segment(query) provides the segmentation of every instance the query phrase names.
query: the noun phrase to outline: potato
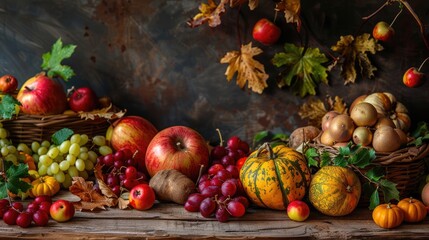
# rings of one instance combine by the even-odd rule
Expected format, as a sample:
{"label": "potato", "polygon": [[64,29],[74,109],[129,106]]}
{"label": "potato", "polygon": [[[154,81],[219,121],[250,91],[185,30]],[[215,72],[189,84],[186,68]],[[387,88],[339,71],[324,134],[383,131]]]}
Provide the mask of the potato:
{"label": "potato", "polygon": [[320,134],[321,130],[318,128],[314,126],[308,125],[310,126],[301,127],[294,130],[291,134],[289,138],[289,147],[296,149],[304,142],[306,142],[312,140],[318,136]]}
{"label": "potato", "polygon": [[153,188],[157,197],[157,200],[162,201],[169,201],[174,202],[180,204],[184,204],[190,194],[196,192],[196,187],[194,182],[189,178],[185,175],[178,171],[174,169],[169,169],[165,170],[158,171],[149,181],[149,186]]}

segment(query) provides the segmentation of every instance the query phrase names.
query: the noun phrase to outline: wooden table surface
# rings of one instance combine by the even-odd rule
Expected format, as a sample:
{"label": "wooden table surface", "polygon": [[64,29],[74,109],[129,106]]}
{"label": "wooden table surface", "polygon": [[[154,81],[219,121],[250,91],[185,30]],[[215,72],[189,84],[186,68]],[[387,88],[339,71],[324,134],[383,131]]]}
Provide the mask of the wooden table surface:
{"label": "wooden table surface", "polygon": [[[411,239],[429,237],[429,217],[422,222],[413,224],[404,223],[398,228],[387,230],[377,227],[371,218],[371,212],[366,208],[358,208],[350,215],[343,217],[331,217],[323,215],[314,210],[305,222],[296,222],[289,220],[285,212],[250,207],[244,217],[231,220],[225,223],[221,223],[212,218],[204,218],[198,213],[187,212],[181,205],[164,203],[157,203],[148,211],[126,210],[120,210],[116,208],[110,208],[104,211],[92,212],[77,212],[71,221],[64,223],[57,223],[51,219],[46,227],[32,226],[28,228],[21,228],[17,226],[9,226],[0,220],[0,239],[22,238],[29,239],[159,239],[368,239],[372,238],[377,239],[383,238],[394,239]],[[72,194],[65,192],[55,197],[71,200],[75,200]]]}

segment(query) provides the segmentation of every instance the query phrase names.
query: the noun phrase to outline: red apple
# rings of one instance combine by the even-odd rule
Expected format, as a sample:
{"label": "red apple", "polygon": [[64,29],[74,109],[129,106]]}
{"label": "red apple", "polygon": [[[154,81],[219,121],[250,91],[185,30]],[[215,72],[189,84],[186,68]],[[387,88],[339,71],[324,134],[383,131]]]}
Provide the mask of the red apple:
{"label": "red apple", "polygon": [[291,202],[290,202],[287,208],[287,214],[290,219],[294,221],[304,221],[309,217],[310,213],[310,209],[308,205],[304,202],[299,200],[295,200]]}
{"label": "red apple", "polygon": [[39,74],[31,78],[24,83],[17,95],[17,100],[22,104],[21,109],[22,112],[27,114],[42,115],[48,115],[61,114],[66,110],[67,106],[67,98],[64,89],[61,84],[49,78],[43,74]]}
{"label": "red apple", "polygon": [[130,192],[129,197],[129,203],[134,209],[141,210],[145,210],[150,209],[153,205],[156,199],[154,190],[147,184],[143,183],[144,184],[139,184],[133,187]]}
{"label": "red apple", "polygon": [[56,200],[58,201],[53,202],[51,206],[49,211],[51,218],[58,222],[65,222],[70,220],[75,214],[75,208],[72,202],[62,199]]}
{"label": "red apple", "polygon": [[280,28],[276,26],[276,25],[267,19],[266,18],[262,18],[254,25],[253,32],[252,34],[254,39],[259,42],[265,45],[271,45],[277,42],[281,34],[281,32]]}
{"label": "red apple", "polygon": [[17,80],[14,76],[10,75],[5,75],[1,77],[0,78],[0,91],[4,93],[11,93],[17,90],[18,85],[18,81]]}
{"label": "red apple", "polygon": [[403,78],[403,82],[405,86],[412,88],[417,87],[421,85],[424,79],[425,74],[419,71],[414,67],[411,67],[404,73]]}
{"label": "red apple", "polygon": [[179,171],[194,181],[196,181],[202,164],[206,169],[209,163],[209,150],[204,138],[197,131],[185,126],[173,126],[160,131],[152,140],[147,149],[145,160],[146,167],[150,176],[154,176],[158,171],[166,169],[174,169]]}
{"label": "red apple", "polygon": [[390,40],[393,37],[394,33],[395,33],[393,28],[387,23],[383,21],[380,21],[374,26],[373,31],[373,37],[378,40],[386,42]]}
{"label": "red apple", "polygon": [[69,99],[69,105],[70,109],[76,112],[82,111],[85,112],[89,112],[97,108],[98,102],[98,98],[95,92],[89,87],[83,87],[76,89],[72,90],[72,92]]}
{"label": "red apple", "polygon": [[152,138],[156,135],[158,131],[152,123],[142,117],[138,116],[126,116],[114,122],[108,129],[106,134],[106,138],[110,143],[110,144],[116,151],[120,149],[128,149],[134,154],[134,159],[137,164],[137,169],[145,173],[145,156],[147,148]]}

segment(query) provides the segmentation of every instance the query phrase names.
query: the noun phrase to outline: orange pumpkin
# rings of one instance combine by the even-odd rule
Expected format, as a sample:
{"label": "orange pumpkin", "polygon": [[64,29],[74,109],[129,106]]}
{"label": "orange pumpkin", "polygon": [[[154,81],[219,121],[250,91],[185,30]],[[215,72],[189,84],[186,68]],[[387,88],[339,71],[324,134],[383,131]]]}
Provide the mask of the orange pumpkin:
{"label": "orange pumpkin", "polygon": [[31,190],[32,195],[35,197],[43,195],[53,196],[54,195],[60,190],[60,184],[54,177],[50,176],[44,176],[34,180],[31,184],[34,186]]}
{"label": "orange pumpkin", "polygon": [[343,216],[351,213],[357,207],[361,193],[361,184],[359,179],[355,173],[349,168],[337,166],[324,166],[315,173],[310,184],[309,195],[309,200],[316,209],[324,214],[331,216]]}
{"label": "orange pumpkin", "polygon": [[419,222],[423,220],[427,215],[427,210],[425,205],[420,201],[416,199],[412,198],[405,198],[400,201],[399,201],[397,205],[399,208],[403,210],[404,214],[404,220],[407,222]]}
{"label": "orange pumpkin", "polygon": [[403,222],[404,218],[404,214],[403,210],[396,205],[389,203],[385,204],[381,204],[376,207],[373,211],[372,216],[374,222],[379,226],[383,228],[388,228],[386,229],[394,228],[398,226]]}

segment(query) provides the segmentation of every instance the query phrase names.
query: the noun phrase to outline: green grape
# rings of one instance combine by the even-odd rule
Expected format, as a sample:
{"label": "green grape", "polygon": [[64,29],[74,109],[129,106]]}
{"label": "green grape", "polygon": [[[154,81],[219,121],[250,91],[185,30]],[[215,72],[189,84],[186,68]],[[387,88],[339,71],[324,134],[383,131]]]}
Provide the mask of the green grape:
{"label": "green grape", "polygon": [[79,144],[81,140],[81,135],[79,134],[73,134],[70,139],[71,143],[75,143]]}
{"label": "green grape", "polygon": [[9,153],[9,149],[5,146],[0,148],[2,149],[0,151],[2,156],[7,156]]}
{"label": "green grape", "polygon": [[65,161],[60,162],[59,166],[60,170],[64,171],[68,170],[68,169],[70,165],[70,164],[67,160],[63,160]]}
{"label": "green grape", "polygon": [[38,149],[37,154],[39,154],[40,156],[43,155],[47,154],[48,150],[48,148],[44,146],[42,146]]}
{"label": "green grape", "polygon": [[47,155],[41,155],[39,158],[39,162],[45,166],[50,166],[53,162],[52,158],[51,158]]}
{"label": "green grape", "polygon": [[11,161],[12,162],[16,165],[18,164],[18,159],[16,155],[12,154],[8,154],[4,159],[7,161]]}
{"label": "green grape", "polygon": [[1,121],[0,123],[0,127],[3,127],[3,125]]}
{"label": "green grape", "polygon": [[99,153],[104,156],[105,156],[112,153],[113,151],[110,147],[106,145],[107,146],[100,146],[99,149]]}
{"label": "green grape", "polygon": [[17,150],[15,146],[11,145],[7,146],[8,150],[9,148],[9,153],[12,154],[16,154],[17,152]]}
{"label": "green grape", "polygon": [[0,127],[0,138],[2,139],[6,139],[8,137],[8,133],[6,129],[2,127]]}
{"label": "green grape", "polygon": [[80,151],[80,147],[78,143],[72,143],[69,150],[69,154],[71,154],[77,157],[79,155]]}
{"label": "green grape", "polygon": [[0,139],[0,145],[1,147],[10,145],[11,144],[9,140],[7,139]]}
{"label": "green grape", "polygon": [[80,171],[79,174],[79,176],[85,179],[85,180],[89,178],[89,173],[88,175],[87,171]]}
{"label": "green grape", "polygon": [[86,152],[86,154],[89,150],[88,147],[83,146],[83,147],[80,148],[80,151],[81,153]]}
{"label": "green grape", "polygon": [[104,136],[100,135],[95,135],[97,136],[94,136],[92,141],[95,145],[100,146],[105,146],[106,144],[106,138]]}
{"label": "green grape", "polygon": [[85,170],[90,171],[94,169],[94,164],[93,162],[89,160],[86,160],[84,161],[85,165]]}
{"label": "green grape", "polygon": [[48,156],[52,159],[54,159],[59,155],[60,151],[57,147],[52,147],[54,148],[49,149],[47,153]]}
{"label": "green grape", "polygon": [[68,173],[72,178],[75,177],[79,176],[79,175],[78,171],[79,172],[75,166],[70,166],[67,172],[68,172]]}
{"label": "green grape", "polygon": [[39,160],[37,167],[37,169],[41,168],[42,165],[43,167],[43,165]]}
{"label": "green grape", "polygon": [[51,144],[50,143],[49,141],[45,140],[43,142],[42,140],[41,146],[45,146],[43,147],[49,148]]}
{"label": "green grape", "polygon": [[81,152],[78,157],[79,158],[83,160],[87,160],[89,156],[87,152]]}
{"label": "green grape", "polygon": [[37,162],[38,164],[39,160],[40,155],[36,153],[35,152],[32,156],[36,164]]}
{"label": "green grape", "polygon": [[97,159],[98,156],[96,152],[91,150],[91,151],[88,152],[88,159],[94,164],[96,163]]}
{"label": "green grape", "polygon": [[72,155],[73,154],[68,154],[66,157],[66,159],[70,166],[74,166],[76,161],[76,156]]}
{"label": "green grape", "polygon": [[85,169],[85,165],[84,160],[80,159],[77,159],[75,163],[75,166],[78,171],[84,171]]}
{"label": "green grape", "polygon": [[25,143],[19,143],[17,147],[17,150],[21,152],[28,153],[26,154],[31,154],[31,150],[32,151]]}
{"label": "green grape", "polygon": [[33,152],[38,152],[38,150],[41,146],[39,142],[35,141],[33,141],[31,145],[31,148]]}
{"label": "green grape", "polygon": [[57,174],[60,170],[59,165],[57,162],[53,162],[49,167],[53,175]]}
{"label": "green grape", "polygon": [[88,143],[89,139],[88,135],[86,134],[81,134],[80,136],[81,138],[79,144],[81,146],[83,146]]}
{"label": "green grape", "polygon": [[64,183],[65,179],[65,174],[61,171],[60,171],[54,175],[55,179],[60,183]]}
{"label": "green grape", "polygon": [[63,175],[65,175],[64,183],[63,181],[62,185],[63,187],[67,189],[72,185],[72,177],[67,173]]}
{"label": "green grape", "polygon": [[47,173],[46,174],[50,176],[52,176],[53,175],[50,167],[48,165],[47,167]]}
{"label": "green grape", "polygon": [[64,160],[64,155],[59,154],[54,160],[54,162],[60,163],[60,162]]}
{"label": "green grape", "polygon": [[69,152],[69,147],[70,149],[71,144],[70,140],[66,140],[60,144],[59,148],[60,152],[64,154]]}
{"label": "green grape", "polygon": [[40,176],[44,176],[48,174],[47,173],[48,167],[47,167],[43,165],[38,168],[38,172]]}

